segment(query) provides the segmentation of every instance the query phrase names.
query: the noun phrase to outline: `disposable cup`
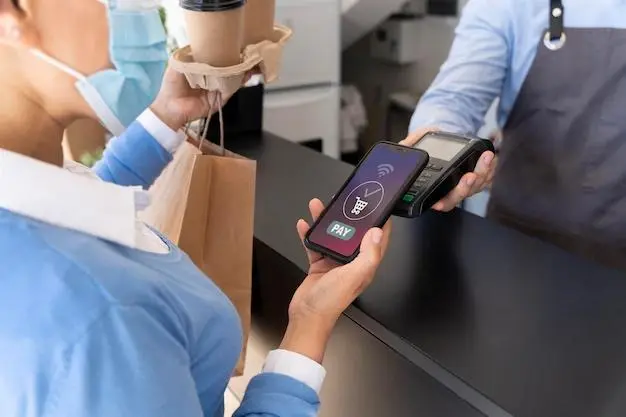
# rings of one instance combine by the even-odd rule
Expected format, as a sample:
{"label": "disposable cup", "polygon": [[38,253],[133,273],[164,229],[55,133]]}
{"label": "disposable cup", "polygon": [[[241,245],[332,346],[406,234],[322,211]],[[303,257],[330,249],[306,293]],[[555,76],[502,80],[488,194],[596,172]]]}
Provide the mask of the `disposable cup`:
{"label": "disposable cup", "polygon": [[265,40],[271,40],[273,35],[275,14],[276,5],[274,0],[248,0],[244,6],[245,14],[245,23],[244,46],[260,43]]}
{"label": "disposable cup", "polygon": [[180,0],[179,3],[182,8],[186,10],[201,12],[218,12],[243,7],[246,1],[247,0]]}
{"label": "disposable cup", "polygon": [[245,20],[244,9],[245,0],[181,0],[180,4],[184,13],[188,37],[194,59],[197,62],[208,64],[217,67],[226,67],[241,64],[241,51],[243,46]]}

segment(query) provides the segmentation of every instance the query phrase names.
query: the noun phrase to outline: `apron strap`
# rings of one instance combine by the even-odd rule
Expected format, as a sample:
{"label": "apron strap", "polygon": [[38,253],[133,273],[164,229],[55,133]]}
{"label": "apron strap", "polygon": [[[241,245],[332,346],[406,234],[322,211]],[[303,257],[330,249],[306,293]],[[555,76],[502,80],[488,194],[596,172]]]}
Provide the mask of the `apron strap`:
{"label": "apron strap", "polygon": [[564,27],[564,8],[562,0],[550,0],[550,5],[549,28],[545,36],[544,43],[547,48],[551,50],[558,50],[565,44],[566,38]]}

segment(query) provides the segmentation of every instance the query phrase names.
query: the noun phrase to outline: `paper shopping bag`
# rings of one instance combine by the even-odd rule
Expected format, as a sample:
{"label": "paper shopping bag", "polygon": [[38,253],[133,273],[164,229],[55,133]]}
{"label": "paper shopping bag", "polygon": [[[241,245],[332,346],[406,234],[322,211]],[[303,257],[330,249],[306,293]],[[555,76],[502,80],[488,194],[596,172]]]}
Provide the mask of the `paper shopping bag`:
{"label": "paper shopping bag", "polygon": [[152,204],[142,215],[143,220],[163,233],[189,255],[192,260],[230,299],[238,311],[244,332],[243,348],[234,376],[243,375],[247,340],[249,335],[251,318],[251,290],[253,233],[256,173],[256,163],[243,157],[223,149],[209,142],[204,142],[201,151],[189,143],[185,143],[176,153],[173,161],[150,189]]}

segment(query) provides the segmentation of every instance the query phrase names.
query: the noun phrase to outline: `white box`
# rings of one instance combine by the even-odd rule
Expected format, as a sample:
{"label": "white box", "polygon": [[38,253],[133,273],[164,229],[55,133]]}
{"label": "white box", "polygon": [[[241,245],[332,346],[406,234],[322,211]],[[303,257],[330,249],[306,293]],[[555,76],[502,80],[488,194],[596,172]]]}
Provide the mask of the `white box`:
{"label": "white box", "polygon": [[409,0],[403,7],[400,12],[406,14],[411,14],[417,16],[421,16],[427,14],[427,0]]}
{"label": "white box", "polygon": [[417,47],[417,40],[419,36],[419,18],[408,18],[401,17],[389,19],[385,22],[370,35],[370,51],[373,58],[388,62],[399,64],[408,64],[416,62],[419,56],[419,51]]}
{"label": "white box", "polygon": [[284,50],[282,65],[278,80],[274,83],[267,85],[268,90],[327,84],[337,84],[340,80],[341,61],[340,38],[340,6],[337,0],[278,0],[276,4],[276,21],[293,29],[293,36],[287,43]]}
{"label": "white box", "polygon": [[340,154],[340,110],[339,106],[340,100],[340,88],[336,86],[328,86],[326,87],[308,88],[280,91],[269,91],[264,98],[264,115],[263,120],[264,130],[293,142],[300,142],[317,139],[322,139],[323,153],[333,158],[339,158]]}

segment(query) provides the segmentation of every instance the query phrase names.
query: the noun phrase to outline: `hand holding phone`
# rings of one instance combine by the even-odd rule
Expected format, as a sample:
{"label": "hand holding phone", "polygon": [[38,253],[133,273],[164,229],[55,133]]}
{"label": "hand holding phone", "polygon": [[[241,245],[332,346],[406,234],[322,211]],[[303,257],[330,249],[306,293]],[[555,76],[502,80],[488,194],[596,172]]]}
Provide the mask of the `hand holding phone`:
{"label": "hand holding phone", "polygon": [[[371,283],[386,252],[391,231],[391,223],[389,219],[381,229],[373,228],[366,233],[361,243],[359,254],[350,264],[342,265],[314,251],[307,250],[309,266],[307,276],[295,293],[289,307],[289,323],[280,348],[298,353],[321,363],[332,331],[341,314]],[[313,222],[317,221],[324,209],[323,203],[317,198],[308,203]],[[309,223],[302,219],[297,222],[297,230],[300,238],[303,242],[310,228]]]}
{"label": "hand holding phone", "polygon": [[379,142],[371,148],[305,236],[304,243],[307,248],[341,263],[349,263],[357,257],[362,239],[370,229],[383,226],[390,216],[395,205],[403,196],[427,165],[429,157],[424,150],[406,147],[390,142]]}

